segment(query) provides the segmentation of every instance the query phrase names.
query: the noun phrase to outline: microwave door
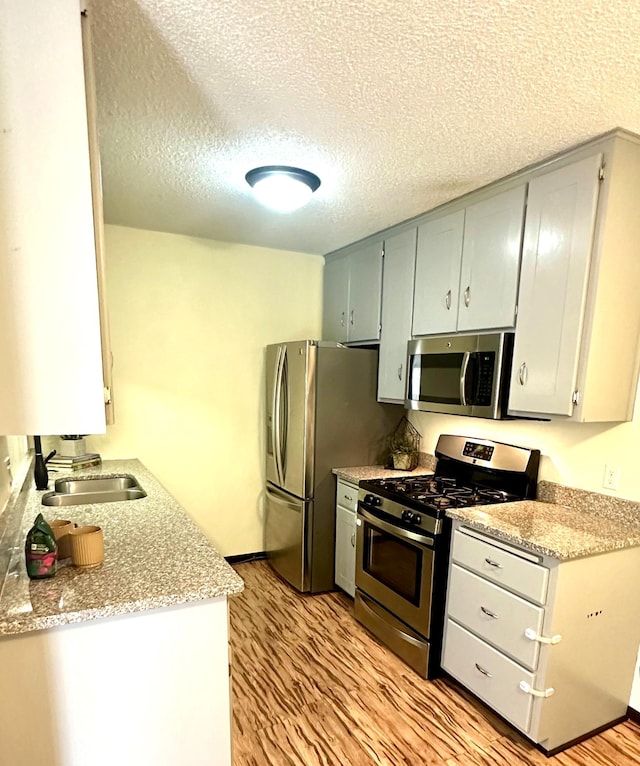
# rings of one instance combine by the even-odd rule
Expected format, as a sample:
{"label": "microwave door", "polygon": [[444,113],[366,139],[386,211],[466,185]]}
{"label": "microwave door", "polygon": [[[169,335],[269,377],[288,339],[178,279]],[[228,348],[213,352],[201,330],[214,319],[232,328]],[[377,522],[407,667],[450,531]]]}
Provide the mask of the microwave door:
{"label": "microwave door", "polygon": [[472,411],[471,403],[473,388],[473,377],[475,366],[472,353],[465,349],[464,351],[444,351],[440,353],[421,353],[410,355],[408,367],[410,371],[408,382],[408,396],[405,404],[406,408],[441,413],[471,415]]}

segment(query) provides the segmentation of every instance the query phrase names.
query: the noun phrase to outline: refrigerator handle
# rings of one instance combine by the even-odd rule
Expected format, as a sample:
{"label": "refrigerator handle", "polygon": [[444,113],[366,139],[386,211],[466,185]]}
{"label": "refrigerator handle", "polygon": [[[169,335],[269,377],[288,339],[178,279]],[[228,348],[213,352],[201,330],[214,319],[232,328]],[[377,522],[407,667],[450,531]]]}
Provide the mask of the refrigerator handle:
{"label": "refrigerator handle", "polygon": [[281,382],[283,355],[283,347],[279,345],[277,354],[275,368],[273,410],[273,424],[272,435],[273,441],[272,445],[275,462],[277,478],[280,485],[284,484],[282,474],[280,445],[281,441],[281,421],[280,417],[281,397]]}
{"label": "refrigerator handle", "polygon": [[281,373],[281,391],[282,393],[279,406],[284,408],[284,418],[282,422],[282,426],[279,432],[280,440],[280,462],[282,486],[286,484],[287,464],[287,450],[288,432],[289,410],[290,412],[289,401],[288,366],[287,346],[283,346]]}

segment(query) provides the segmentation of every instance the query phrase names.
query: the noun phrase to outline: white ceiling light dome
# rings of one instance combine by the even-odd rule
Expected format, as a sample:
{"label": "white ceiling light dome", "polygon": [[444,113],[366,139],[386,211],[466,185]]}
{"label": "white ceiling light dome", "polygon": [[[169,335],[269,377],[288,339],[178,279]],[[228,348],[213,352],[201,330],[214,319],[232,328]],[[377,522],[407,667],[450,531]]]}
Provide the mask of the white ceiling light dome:
{"label": "white ceiling light dome", "polygon": [[279,212],[290,212],[299,208],[306,204],[320,185],[320,178],[312,172],[298,168],[280,165],[270,165],[252,169],[245,176],[246,180],[253,189],[256,196],[263,205]]}

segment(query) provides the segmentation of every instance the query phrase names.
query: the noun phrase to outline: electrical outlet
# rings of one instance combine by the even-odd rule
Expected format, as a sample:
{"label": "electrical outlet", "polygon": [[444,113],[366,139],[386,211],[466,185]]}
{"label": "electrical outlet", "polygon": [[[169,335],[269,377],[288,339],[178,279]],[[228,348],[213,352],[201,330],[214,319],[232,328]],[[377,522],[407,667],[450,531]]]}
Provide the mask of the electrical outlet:
{"label": "electrical outlet", "polygon": [[619,486],[620,476],[620,467],[609,464],[606,464],[605,467],[603,481],[603,487],[612,490],[617,490]]}

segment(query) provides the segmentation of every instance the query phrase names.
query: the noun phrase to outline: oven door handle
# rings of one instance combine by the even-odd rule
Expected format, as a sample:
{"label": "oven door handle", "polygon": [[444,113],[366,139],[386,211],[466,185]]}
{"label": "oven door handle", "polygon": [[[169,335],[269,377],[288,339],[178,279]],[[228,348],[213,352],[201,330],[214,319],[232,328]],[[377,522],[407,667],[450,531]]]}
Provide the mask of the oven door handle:
{"label": "oven door handle", "polygon": [[385,521],[370,513],[359,503],[358,516],[363,520],[368,522],[375,527],[394,536],[415,542],[425,547],[434,548],[434,541],[432,537],[413,532]]}

